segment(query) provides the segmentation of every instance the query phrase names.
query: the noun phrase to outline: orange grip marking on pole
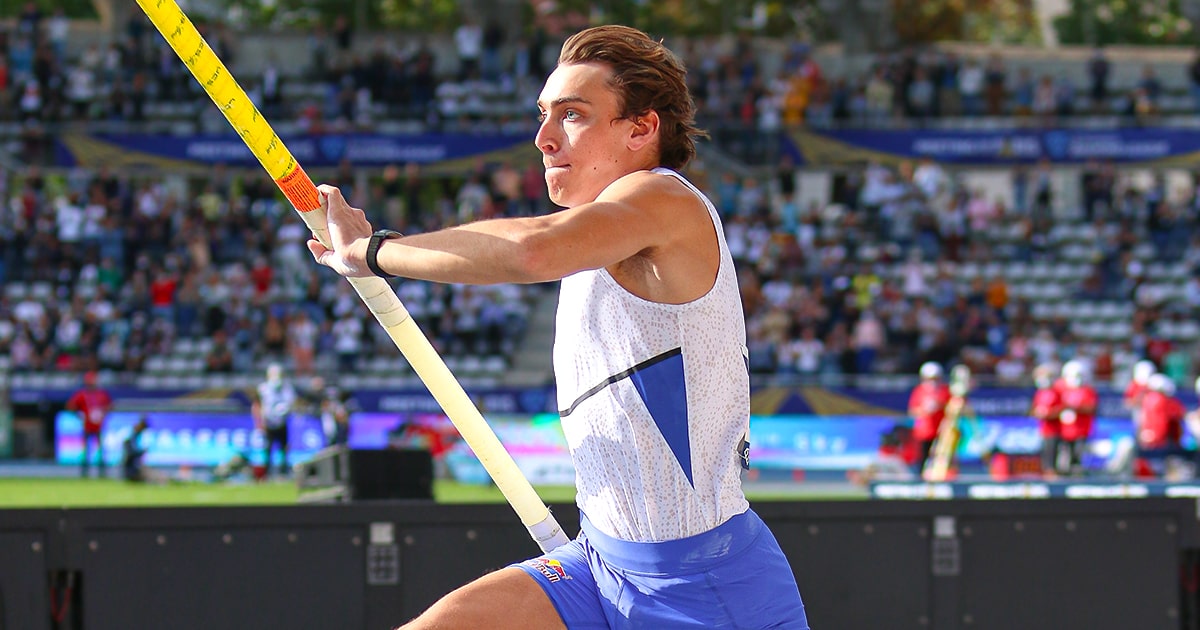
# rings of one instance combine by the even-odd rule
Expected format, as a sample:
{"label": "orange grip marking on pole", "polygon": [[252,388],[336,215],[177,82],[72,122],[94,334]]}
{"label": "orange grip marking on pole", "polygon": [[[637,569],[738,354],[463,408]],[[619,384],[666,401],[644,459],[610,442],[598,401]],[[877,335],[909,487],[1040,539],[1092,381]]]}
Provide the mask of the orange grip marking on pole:
{"label": "orange grip marking on pole", "polygon": [[307,212],[318,209],[320,205],[318,191],[315,185],[302,168],[297,166],[284,176],[275,180],[276,184],[296,210],[303,212]]}

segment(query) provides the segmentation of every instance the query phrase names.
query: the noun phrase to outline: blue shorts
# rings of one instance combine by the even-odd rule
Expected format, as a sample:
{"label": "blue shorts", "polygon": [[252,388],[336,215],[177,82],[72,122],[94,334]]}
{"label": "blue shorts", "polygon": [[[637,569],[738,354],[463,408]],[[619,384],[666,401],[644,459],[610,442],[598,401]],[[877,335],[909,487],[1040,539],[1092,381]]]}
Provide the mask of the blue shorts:
{"label": "blue shorts", "polygon": [[597,531],[582,514],[580,537],[546,554],[515,565],[534,577],[548,595],[566,626],[572,630],[642,628],[657,626],[663,628],[769,628],[808,630],[805,612],[791,568],[770,530],[753,511],[747,511],[710,531],[684,539],[655,543],[638,543],[615,539]]}

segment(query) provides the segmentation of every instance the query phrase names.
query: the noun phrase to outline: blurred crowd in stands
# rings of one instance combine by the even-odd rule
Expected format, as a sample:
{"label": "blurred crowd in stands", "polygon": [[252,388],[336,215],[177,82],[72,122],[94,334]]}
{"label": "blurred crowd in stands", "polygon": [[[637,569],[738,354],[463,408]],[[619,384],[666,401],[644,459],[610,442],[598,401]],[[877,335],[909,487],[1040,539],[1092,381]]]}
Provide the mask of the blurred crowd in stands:
{"label": "blurred crowd in stands", "polygon": [[[727,177],[716,185],[714,198],[726,213],[729,244],[741,267],[753,372],[825,375],[886,373],[911,374],[925,361],[968,364],[973,372],[1011,383],[1027,381],[1033,365],[1084,359],[1102,382],[1129,371],[1136,359],[1149,358],[1178,383],[1190,382],[1197,357],[1195,315],[1200,309],[1200,240],[1194,236],[1200,201],[1194,187],[1170,196],[1161,176],[1145,188],[1118,174],[1112,164],[1091,163],[1082,170],[1083,206],[1073,209],[1057,198],[1049,164],[1012,170],[1012,206],[963,185],[932,160],[889,168],[873,163],[836,183],[832,203],[824,207],[798,207],[792,168],[783,166],[776,181],[766,183]],[[1099,304],[1113,305],[1121,321],[1117,333],[1080,336],[1081,327]]]}
{"label": "blurred crowd in stands", "polygon": [[[881,55],[863,72],[850,67],[835,74],[824,71],[807,43],[765,46],[745,33],[733,39],[703,38],[676,41],[705,124],[775,130],[785,125],[880,124],[963,116],[1022,116],[1052,124],[1058,117],[1079,114],[1123,115],[1142,120],[1165,111],[1195,111],[1193,96],[1200,95],[1200,58],[1186,68],[1172,66],[1168,73],[1188,75],[1161,77],[1152,62],[1138,69],[1136,80],[1117,79],[1114,64],[1103,49],[1096,48],[1083,73],[1003,58],[999,53],[969,55],[938,48],[909,48]],[[302,129],[316,131],[370,128],[382,120],[409,120],[430,129],[527,130],[534,126],[536,94],[564,36],[582,24],[537,21],[527,34],[515,35],[494,21],[481,23],[466,15],[443,47],[433,46],[429,38],[390,38],[382,34],[358,34],[344,16],[329,26],[317,25],[307,34],[299,60],[272,51],[237,74],[269,119],[294,121]],[[140,12],[132,11],[125,25],[108,44],[71,45],[71,24],[60,9],[46,16],[30,1],[10,30],[0,29],[0,110],[8,119],[137,121],[176,116],[197,120],[211,109],[172,51]],[[198,23],[199,29],[228,67],[239,69],[241,34],[220,21]]]}
{"label": "blurred crowd in stands", "polygon": [[[1084,166],[1080,208],[1056,198],[1049,162],[1012,170],[1010,205],[965,184],[937,164],[865,165],[835,178],[831,204],[801,207],[796,168],[784,159],[772,178],[715,173],[703,184],[721,212],[742,279],[753,372],[813,375],[912,374],[923,361],[967,362],[974,372],[1013,382],[1027,380],[1033,365],[1085,357],[1099,380],[1127,371],[1138,358],[1149,357],[1180,384],[1192,376],[1197,362],[1193,316],[1200,308],[1200,240],[1194,237],[1199,204],[1194,187],[1178,195],[1162,180],[1136,185],[1108,162]],[[288,359],[299,373],[353,367],[366,346],[392,346],[349,288],[312,264],[304,245],[307,236],[266,176],[234,174],[220,167],[187,181],[100,171],[47,176],[34,167],[0,176],[0,351],[14,370],[140,370],[146,358],[167,352],[176,339],[208,339],[203,368],[211,372],[255,370],[266,361]],[[1047,120],[1076,113],[1151,115],[1162,109],[1163,83],[1147,65],[1136,85],[1115,85],[1105,50],[1096,49],[1085,76],[1038,76],[999,57],[963,58],[939,49],[883,55],[863,76],[827,76],[805,45],[795,45],[769,70],[752,40],[743,38],[728,48],[704,39],[681,46],[704,124],[771,131],[790,124],[873,123],[947,116],[1026,116]],[[415,120],[436,129],[533,130],[533,97],[558,41],[544,28],[513,42],[498,25],[466,19],[453,34],[456,72],[446,73],[420,39],[407,44],[379,39],[364,47],[345,19],[310,32],[303,87],[271,57],[245,84],[269,118],[288,118],[309,132],[368,127],[380,117]],[[68,22],[60,11],[43,16],[31,2],[10,31],[0,31],[0,113],[17,120],[140,120],[150,117],[155,103],[181,103],[195,116],[212,109],[172,52],[136,11],[116,42],[71,52]],[[348,163],[326,180],[354,189],[346,195],[376,223],[412,233],[491,216],[531,214],[548,211],[540,163],[480,165],[458,178],[428,178],[417,165],[393,166],[367,177]],[[443,353],[510,356],[540,287],[448,287],[405,281],[398,285],[402,300]],[[1073,312],[1060,305],[1120,303],[1118,333],[1083,335]],[[231,29],[217,23],[200,27],[225,63],[236,65],[239,46]],[[1172,294],[1151,271],[1168,265],[1182,289]],[[1049,283],[1035,271],[1021,278],[1012,269],[1066,268]],[[1200,96],[1200,61],[1182,82]],[[314,366],[314,356],[337,357],[336,366]],[[999,261],[1011,270],[980,272]]]}
{"label": "blurred crowd in stands", "polygon": [[[1114,377],[1147,357],[1180,384],[1193,377],[1200,330],[1192,319],[1200,309],[1200,238],[1196,238],[1197,196],[1167,193],[1162,177],[1143,188],[1108,164],[1090,164],[1082,171],[1083,207],[1072,209],[1057,199],[1045,164],[1011,171],[1012,207],[968,187],[934,162],[891,167],[872,164],[836,177],[830,204],[799,207],[796,170],[785,162],[773,178],[696,175],[722,213],[744,296],[752,372],[810,375],[911,374],[925,361],[968,363],[974,373],[1013,383],[1026,381],[1034,365],[1085,358],[1100,381]],[[0,352],[15,370],[139,369],[146,357],[168,352],[176,339],[211,339],[208,371],[245,371],[268,361],[288,359],[300,374],[314,371],[314,356],[337,357],[326,369],[352,370],[366,349],[391,345],[348,287],[312,263],[303,244],[308,234],[265,176],[232,174],[219,166],[188,184],[84,170],[50,178],[33,169],[6,177],[0,218]],[[549,210],[539,164],[483,166],[462,178],[426,177],[417,165],[387,168],[380,177],[356,177],[350,167],[329,180],[341,185],[374,223],[416,232],[486,217],[541,213]],[[444,353],[509,357],[528,323],[529,309],[544,287],[468,287],[399,282],[401,300]],[[1119,304],[1120,330],[1108,335],[1080,334],[1086,304]],[[1038,266],[1070,272],[1038,278]],[[1078,262],[1064,266],[1073,237]]]}
{"label": "blurred crowd in stands", "polygon": [[[0,271],[0,356],[7,357],[10,369],[32,371],[89,370],[140,370],[149,356],[170,355],[177,339],[206,339],[203,369],[210,372],[259,370],[266,362],[288,360],[297,373],[355,369],[361,356],[372,356],[371,347],[394,349],[393,344],[361,304],[351,287],[313,263],[305,245],[309,234],[266,175],[233,176],[219,166],[195,182],[169,185],[161,179],[76,170],[65,176],[43,176],[37,168],[0,178]],[[350,179],[332,178],[376,225],[388,225],[411,233],[490,216],[543,212],[546,203],[540,164],[535,164],[523,174],[510,166],[472,173],[457,186],[448,180],[426,180],[417,165],[390,168],[364,192]],[[413,317],[444,354],[508,357],[525,332],[530,306],[543,287],[509,285],[474,287],[402,282],[397,291]],[[319,358],[336,357],[336,364],[315,365]]]}

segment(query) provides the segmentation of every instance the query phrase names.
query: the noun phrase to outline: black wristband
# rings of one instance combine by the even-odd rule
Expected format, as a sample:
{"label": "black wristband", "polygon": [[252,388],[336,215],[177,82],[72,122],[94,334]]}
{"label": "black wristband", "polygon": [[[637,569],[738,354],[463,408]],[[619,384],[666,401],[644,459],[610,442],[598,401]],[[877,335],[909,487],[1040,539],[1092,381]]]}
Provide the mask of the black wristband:
{"label": "black wristband", "polygon": [[365,262],[368,268],[374,275],[385,278],[392,278],[396,276],[384,272],[378,265],[377,258],[378,251],[383,241],[387,239],[396,238],[403,235],[395,230],[382,229],[373,233],[369,241],[365,256]]}

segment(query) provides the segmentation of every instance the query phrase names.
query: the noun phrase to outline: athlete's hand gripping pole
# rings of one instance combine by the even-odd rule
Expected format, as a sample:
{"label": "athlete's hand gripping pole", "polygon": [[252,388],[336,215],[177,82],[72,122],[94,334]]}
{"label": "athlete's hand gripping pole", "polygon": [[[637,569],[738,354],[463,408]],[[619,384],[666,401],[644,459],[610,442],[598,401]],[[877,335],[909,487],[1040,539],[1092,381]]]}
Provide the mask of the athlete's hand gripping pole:
{"label": "athlete's hand gripping pole", "polygon": [[[349,278],[350,282],[409,362],[488,472],[541,549],[547,551],[568,542],[568,538],[443,361],[420,330],[387,282],[380,278]],[[325,212],[318,190],[251,101],[174,0],[138,0],[138,4],[188,68],[298,212],[317,240],[330,248]]]}

